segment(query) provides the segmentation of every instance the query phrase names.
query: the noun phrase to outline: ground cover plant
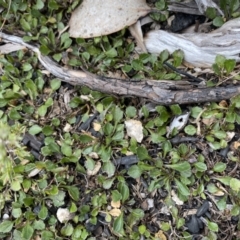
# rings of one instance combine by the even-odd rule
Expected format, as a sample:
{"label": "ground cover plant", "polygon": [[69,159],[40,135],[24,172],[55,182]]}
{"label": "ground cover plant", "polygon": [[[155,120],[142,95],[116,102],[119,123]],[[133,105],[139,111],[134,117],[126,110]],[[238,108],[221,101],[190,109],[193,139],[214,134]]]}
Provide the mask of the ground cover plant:
{"label": "ground cover plant", "polygon": [[[126,239],[239,239],[240,188],[239,169],[240,153],[239,149],[240,97],[236,96],[230,100],[206,104],[161,106],[139,98],[119,98],[94,91],[86,87],[74,86],[62,82],[45,70],[34,53],[25,48],[0,55],[0,183],[0,207],[1,211],[0,232],[1,239]],[[64,67],[83,69],[102,76],[131,79],[161,79],[180,80],[183,76],[166,66],[164,62],[168,59],[176,68],[182,65],[183,56],[180,49],[170,56],[166,50],[157,56],[146,53],[137,54],[135,50],[135,42],[126,28],[108,36],[86,39],[72,39],[67,32],[61,32],[67,24],[72,12],[81,1],[51,1],[0,0],[2,6],[1,19],[2,30],[15,34],[34,44],[38,44],[42,54],[49,56]],[[211,72],[204,72],[200,77],[204,78],[208,86],[224,84],[236,84],[240,77],[235,61],[218,56]],[[239,1],[221,3],[229,18],[238,16],[234,10],[239,5]],[[148,1],[161,9],[165,8],[165,1]],[[154,13],[152,17],[161,21],[166,21],[166,15]],[[213,14],[212,18],[219,23],[221,19]]]}

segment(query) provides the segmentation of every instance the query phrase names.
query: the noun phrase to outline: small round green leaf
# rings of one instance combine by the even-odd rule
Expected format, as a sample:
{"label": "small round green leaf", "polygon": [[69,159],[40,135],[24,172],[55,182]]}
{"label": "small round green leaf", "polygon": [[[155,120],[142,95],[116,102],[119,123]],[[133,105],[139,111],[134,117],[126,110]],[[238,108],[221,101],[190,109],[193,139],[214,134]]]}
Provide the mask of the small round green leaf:
{"label": "small round green leaf", "polygon": [[197,130],[196,129],[193,125],[189,125],[184,128],[185,133],[192,136],[192,135],[196,134]]}
{"label": "small round green leaf", "polygon": [[38,125],[34,125],[30,127],[29,132],[30,134],[35,135],[41,132],[42,131],[42,127],[41,127]]}
{"label": "small round green leaf", "polygon": [[73,224],[68,223],[68,224],[64,226],[61,230],[61,234],[65,236],[71,236],[74,230],[73,226],[71,225]]}
{"label": "small round green leaf", "polygon": [[130,167],[128,171],[128,175],[132,177],[133,178],[139,178],[140,177],[142,172],[138,166],[136,165],[134,165]]}
{"label": "small round green leaf", "polygon": [[12,181],[11,184],[11,189],[14,191],[19,191],[21,189],[21,185],[19,181]]}
{"label": "small round green leaf", "polygon": [[66,156],[71,156],[72,154],[72,147],[70,145],[63,143],[62,142],[61,148],[61,152]]}
{"label": "small round green leaf", "polygon": [[122,198],[121,192],[120,194],[118,190],[114,190],[110,193],[112,193],[112,198],[113,202],[116,202],[121,200]]}
{"label": "small round green leaf", "polygon": [[226,168],[227,167],[225,163],[219,162],[215,164],[213,168],[214,171],[217,172],[223,172]]}
{"label": "small round green leaf", "polygon": [[132,118],[136,116],[137,112],[136,108],[132,106],[130,106],[126,108],[126,115],[130,118]]}
{"label": "small round green leaf", "polygon": [[61,83],[60,79],[54,78],[56,79],[51,80],[50,83],[52,90],[55,91],[60,88],[61,84]]}
{"label": "small round green leaf", "polygon": [[22,234],[21,235],[22,239],[30,240],[32,237],[34,230],[29,224],[28,224],[24,226],[22,230]]}
{"label": "small round green leaf", "polygon": [[239,180],[236,178],[232,178],[230,181],[230,185],[231,189],[237,192],[240,190],[240,180]]}
{"label": "small round green leaf", "polygon": [[206,171],[207,169],[207,167],[205,163],[201,162],[198,162],[194,164],[194,165],[197,170],[197,171],[202,172]]}
{"label": "small round green leaf", "polygon": [[221,27],[224,23],[223,18],[219,16],[218,16],[216,17],[215,17],[213,21],[213,25],[217,27]]}
{"label": "small round green leaf", "polygon": [[12,210],[12,214],[14,218],[17,218],[21,216],[22,215],[22,211],[21,208],[15,208]]}
{"label": "small round green leaf", "polygon": [[120,182],[118,185],[118,191],[121,193],[122,199],[123,204],[129,197],[129,189],[126,183],[124,182]]}
{"label": "small round green leaf", "polygon": [[143,235],[144,234],[146,230],[146,226],[144,225],[140,225],[142,226],[139,226],[138,230],[141,235]]}
{"label": "small round green leaf", "polygon": [[108,177],[110,177],[114,175],[116,168],[114,164],[110,161],[105,161],[107,162],[104,162],[102,170],[105,171],[108,175]]}
{"label": "small round green leaf", "polygon": [[68,191],[68,192],[71,198],[76,201],[79,201],[80,195],[79,188],[74,186],[69,186],[67,187]]}
{"label": "small round green leaf", "polygon": [[48,210],[44,204],[43,206],[42,204],[41,209],[38,214],[38,217],[43,220],[46,219],[47,215],[48,217]]}
{"label": "small round green leaf", "polygon": [[6,220],[0,223],[0,232],[3,233],[7,233],[11,231],[13,226],[13,222],[8,220]]}
{"label": "small round green leaf", "polygon": [[213,231],[214,232],[218,232],[218,225],[216,223],[212,222],[208,222],[207,227],[208,225],[209,230]]}
{"label": "small round green leaf", "polygon": [[114,179],[114,178],[110,179],[107,179],[103,181],[103,188],[106,189],[110,189],[113,183]]}
{"label": "small round green leaf", "polygon": [[121,233],[123,230],[123,216],[122,212],[119,216],[119,217],[116,218],[113,224],[113,228],[116,233]]}

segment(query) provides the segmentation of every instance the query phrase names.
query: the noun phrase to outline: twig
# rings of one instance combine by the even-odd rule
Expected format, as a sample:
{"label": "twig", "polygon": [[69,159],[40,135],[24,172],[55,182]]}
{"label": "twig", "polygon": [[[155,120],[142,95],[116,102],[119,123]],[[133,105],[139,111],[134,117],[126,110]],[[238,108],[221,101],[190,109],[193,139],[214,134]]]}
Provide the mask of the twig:
{"label": "twig", "polygon": [[42,55],[38,47],[24,42],[22,38],[12,35],[5,34],[0,31],[0,37],[3,42],[10,42],[21,45],[36,53],[37,56],[43,67],[56,77],[60,78],[63,81],[75,85],[84,85],[94,90],[114,95],[145,98],[162,105],[199,103],[204,102],[219,101],[224,99],[228,99],[235,96],[240,93],[240,86],[222,87],[216,87],[208,88],[189,81],[151,80],[148,79],[137,82],[127,81],[124,79],[102,78],[89,72],[69,69],[60,66],[50,58]]}
{"label": "twig", "polygon": [[178,69],[174,67],[174,66],[167,62],[164,62],[164,65],[168,66],[167,67],[180,74],[188,77],[196,82],[200,83],[200,82],[204,81],[203,80],[192,75],[184,71]]}

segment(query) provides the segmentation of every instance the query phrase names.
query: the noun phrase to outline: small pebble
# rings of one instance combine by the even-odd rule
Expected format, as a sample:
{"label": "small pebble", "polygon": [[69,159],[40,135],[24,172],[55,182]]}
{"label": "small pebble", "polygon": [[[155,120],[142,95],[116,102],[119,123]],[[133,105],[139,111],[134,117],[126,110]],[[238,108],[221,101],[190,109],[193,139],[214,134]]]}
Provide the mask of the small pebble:
{"label": "small pebble", "polygon": [[197,218],[198,224],[200,229],[203,229],[204,228],[204,224],[200,218]]}
{"label": "small pebble", "polygon": [[204,215],[209,219],[211,219],[211,213],[208,211],[206,211]]}
{"label": "small pebble", "polygon": [[197,211],[196,216],[199,217],[203,216],[209,209],[210,205],[208,201],[206,201],[208,200],[204,201],[201,207],[199,207],[199,209]]}
{"label": "small pebble", "polygon": [[9,219],[9,215],[5,213],[3,216],[3,220],[5,220]]}
{"label": "small pebble", "polygon": [[96,230],[100,225],[98,221],[96,225],[95,225],[90,222],[90,220],[87,220],[85,224],[85,227],[87,231],[92,232]]}
{"label": "small pebble", "polygon": [[198,234],[200,231],[200,229],[198,221],[196,215],[192,215],[189,221],[186,222],[186,226],[188,229],[190,233],[194,234]]}
{"label": "small pebble", "polygon": [[149,209],[154,207],[154,200],[149,198],[147,198],[148,207],[148,211]]}

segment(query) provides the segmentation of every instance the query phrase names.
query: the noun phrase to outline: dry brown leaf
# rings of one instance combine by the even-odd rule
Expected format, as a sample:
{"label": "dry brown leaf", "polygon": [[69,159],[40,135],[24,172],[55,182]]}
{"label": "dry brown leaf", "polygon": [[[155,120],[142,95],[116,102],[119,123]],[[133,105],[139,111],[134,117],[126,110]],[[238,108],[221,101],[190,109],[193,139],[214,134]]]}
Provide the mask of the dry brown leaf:
{"label": "dry brown leaf", "polygon": [[21,165],[25,165],[30,162],[29,161],[29,160],[24,159],[22,160],[21,161]]}
{"label": "dry brown leaf", "polygon": [[214,191],[213,195],[218,197],[223,196],[224,196],[225,193],[223,191],[219,190],[215,192]]}
{"label": "dry brown leaf", "polygon": [[189,210],[184,212],[183,215],[184,218],[188,216],[189,216],[193,215],[197,213],[197,209],[191,209]]}
{"label": "dry brown leaf", "polygon": [[137,43],[137,46],[140,50],[140,52],[148,53],[147,52],[146,48],[143,42],[143,35],[141,27],[140,21],[137,21],[137,22],[130,26],[129,29],[129,30],[131,34],[135,39]]}
{"label": "dry brown leaf", "polygon": [[90,154],[89,152],[89,157],[93,158],[94,159],[99,159],[99,156],[97,152],[91,152]]}
{"label": "dry brown leaf", "polygon": [[135,23],[140,17],[144,16],[150,12],[150,9],[147,4],[145,0],[127,0],[123,1],[115,0],[84,0],[80,6],[73,12],[69,24],[70,27],[69,32],[70,36],[76,38],[80,37],[83,38],[88,38],[106,35],[120,30]]}
{"label": "dry brown leaf", "polygon": [[174,190],[171,191],[172,199],[176,204],[177,205],[182,205],[185,203],[183,201],[179,199],[179,198],[175,192]]}
{"label": "dry brown leaf", "polygon": [[228,142],[232,140],[235,135],[235,132],[226,132],[227,134],[227,136],[225,140]]}
{"label": "dry brown leaf", "polygon": [[114,217],[118,217],[121,213],[121,210],[116,208],[115,208],[111,210],[110,209],[109,214]]}
{"label": "dry brown leaf", "polygon": [[145,211],[149,210],[149,209],[148,205],[147,200],[143,200],[145,201],[141,202],[141,209]]}
{"label": "dry brown leaf", "polygon": [[38,169],[36,168],[32,170],[28,175],[29,178],[34,177],[39,174],[39,171],[40,173],[42,169]]}
{"label": "dry brown leaf", "polygon": [[164,234],[162,230],[161,230],[155,234],[155,237],[161,240],[167,240],[167,238]]}
{"label": "dry brown leaf", "polygon": [[208,126],[212,124],[216,121],[216,118],[215,117],[212,117],[208,118],[204,118],[202,119],[202,123],[203,123]]}
{"label": "dry brown leaf", "polygon": [[240,142],[237,141],[236,140],[233,144],[234,149],[238,149],[240,146]]}
{"label": "dry brown leaf", "polygon": [[93,125],[94,130],[96,131],[100,131],[101,127],[101,124],[100,124],[96,122],[94,122]]}
{"label": "dry brown leaf", "polygon": [[101,163],[99,160],[98,163],[97,161],[93,170],[87,170],[87,174],[88,176],[92,176],[97,174],[101,167]]}
{"label": "dry brown leaf", "polygon": [[120,208],[121,204],[120,201],[114,202],[115,201],[111,201],[111,206],[114,208]]}
{"label": "dry brown leaf", "polygon": [[219,104],[219,106],[223,108],[227,108],[228,106],[228,104],[226,100],[222,100]]}

